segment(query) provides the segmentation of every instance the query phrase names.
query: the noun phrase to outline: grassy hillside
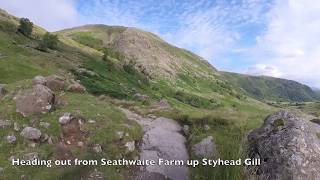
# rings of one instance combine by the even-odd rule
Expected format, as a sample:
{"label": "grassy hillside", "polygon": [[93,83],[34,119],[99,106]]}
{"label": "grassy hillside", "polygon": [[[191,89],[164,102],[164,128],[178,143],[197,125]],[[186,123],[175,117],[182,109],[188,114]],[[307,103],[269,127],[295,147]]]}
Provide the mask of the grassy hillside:
{"label": "grassy hillside", "polygon": [[170,79],[176,79],[179,73],[188,73],[197,76],[208,77],[216,74],[216,70],[206,61],[200,57],[186,50],[175,47],[167,43],[152,33],[147,32],[134,28],[100,25],[88,25],[85,26],[69,29],[57,32],[58,35],[62,37],[63,41],[72,46],[87,50],[89,52],[94,52],[98,54],[102,52],[103,48],[111,48],[115,51],[122,53],[127,58],[135,61],[135,66],[141,70],[144,70],[144,73],[153,78],[157,78],[159,76],[163,76]]}
{"label": "grassy hillside", "polygon": [[268,77],[264,76],[252,76],[234,73],[222,72],[222,76],[236,87],[240,88],[250,96],[254,98],[259,100],[274,101],[296,101],[300,102],[307,101],[313,101],[319,99],[319,96],[309,87],[300,83],[293,81],[284,79]]}
{"label": "grassy hillside", "polygon": [[[190,132],[187,136],[187,145],[193,158],[191,146],[206,136],[213,136],[218,150],[218,156],[224,159],[237,159],[242,156],[242,141],[248,131],[259,126],[266,115],[276,109],[246,96],[243,92],[239,91],[217,74],[216,70],[201,58],[189,52],[170,45],[153,34],[130,28],[99,25],[91,25],[58,32],[59,42],[57,50],[51,50],[44,52],[37,50],[37,46],[45,30],[35,27],[32,37],[26,37],[16,31],[18,23],[18,19],[1,11],[0,16],[0,84],[4,84],[9,93],[0,101],[0,119],[7,119],[20,124],[34,126],[51,136],[59,137],[61,129],[57,119],[66,112],[70,112],[88,121],[94,120],[95,124],[86,124],[84,128],[88,136],[88,144],[101,144],[103,152],[99,155],[95,154],[88,148],[72,148],[74,154],[81,158],[136,158],[137,150],[131,153],[126,153],[124,143],[131,140],[140,141],[142,131],[137,124],[127,120],[123,114],[116,108],[119,106],[126,107],[142,115],[154,114],[173,118],[181,124],[190,126]],[[0,175],[0,179],[18,179],[25,174],[31,179],[79,179],[86,176],[92,171],[92,167],[36,168],[13,167],[9,165],[8,160],[11,156],[20,156],[29,152],[38,152],[42,158],[48,159],[53,158],[56,151],[55,146],[44,143],[39,143],[36,148],[28,147],[19,134],[11,128],[0,130],[1,139],[10,134],[16,135],[17,139],[17,144],[9,144],[5,141],[0,140],[0,167],[5,168]],[[56,74],[69,79],[79,80],[87,89],[88,93],[83,94],[59,91],[55,92],[57,96],[63,100],[63,105],[56,107],[54,111],[47,114],[25,118],[16,112],[14,97],[21,91],[32,87],[32,78],[37,75],[49,75]],[[242,167],[222,167],[217,168],[203,167],[191,168],[190,179],[243,179]],[[106,167],[95,167],[106,175],[108,179],[126,179],[126,175],[130,169],[125,167]],[[172,108],[168,111],[151,109],[162,98],[166,99]],[[123,131],[129,133],[127,137],[120,141],[115,134],[119,131]],[[133,96],[138,93],[149,96],[148,101],[141,101]],[[106,60],[102,59],[102,50],[106,47],[111,48]],[[39,125],[39,121],[51,123],[50,129],[44,129]],[[210,129],[205,128],[206,124]],[[81,72],[85,68],[85,73]]]}

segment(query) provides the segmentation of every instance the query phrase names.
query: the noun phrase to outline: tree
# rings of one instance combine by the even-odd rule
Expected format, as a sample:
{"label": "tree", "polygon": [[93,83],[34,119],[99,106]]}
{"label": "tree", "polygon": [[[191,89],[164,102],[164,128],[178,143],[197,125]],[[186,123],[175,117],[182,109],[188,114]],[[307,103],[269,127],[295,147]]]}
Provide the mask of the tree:
{"label": "tree", "polygon": [[39,44],[38,50],[39,49],[43,51],[47,51],[48,47],[50,49],[57,49],[58,43],[58,39],[57,35],[52,34],[47,32],[43,37]]}
{"label": "tree", "polygon": [[25,36],[29,37],[31,35],[33,27],[33,23],[27,18],[21,18],[20,20],[20,24],[18,28],[18,31],[25,35]]}

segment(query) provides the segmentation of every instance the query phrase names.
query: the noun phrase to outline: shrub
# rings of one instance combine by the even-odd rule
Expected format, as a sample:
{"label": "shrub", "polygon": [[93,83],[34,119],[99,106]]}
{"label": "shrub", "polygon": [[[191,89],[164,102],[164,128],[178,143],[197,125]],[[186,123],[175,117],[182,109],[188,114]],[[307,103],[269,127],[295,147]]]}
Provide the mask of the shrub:
{"label": "shrub", "polygon": [[58,43],[58,39],[57,35],[54,35],[47,32],[43,37],[39,44],[38,49],[42,50],[43,51],[47,51],[48,47],[50,49],[57,49]]}
{"label": "shrub", "polygon": [[114,64],[110,58],[108,57],[111,56],[112,56],[112,50],[109,48],[105,48],[104,50],[104,54],[102,58],[103,61],[106,62],[108,70],[112,70],[111,69],[114,65]]}
{"label": "shrub", "polygon": [[19,28],[18,26],[18,31],[22,33],[24,35],[28,37],[31,35],[33,27],[33,23],[27,18],[21,18],[20,21]]}

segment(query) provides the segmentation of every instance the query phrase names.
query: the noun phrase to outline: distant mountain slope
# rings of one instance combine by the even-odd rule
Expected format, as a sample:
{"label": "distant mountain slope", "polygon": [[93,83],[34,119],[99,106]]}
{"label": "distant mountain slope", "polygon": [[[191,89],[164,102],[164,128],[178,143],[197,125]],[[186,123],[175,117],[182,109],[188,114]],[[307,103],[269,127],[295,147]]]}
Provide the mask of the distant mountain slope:
{"label": "distant mountain slope", "polygon": [[173,79],[177,78],[179,73],[187,73],[199,76],[207,77],[216,74],[216,70],[204,59],[186,50],[172,46],[154,34],[140,30],[136,28],[115,26],[97,25],[85,25],[87,26],[78,27],[57,32],[57,34],[61,36],[71,45],[89,49],[93,52],[101,53],[103,49],[107,47],[119,52],[120,52],[129,59],[136,61],[136,66],[144,69],[145,73],[153,77],[160,76],[164,76]]}
{"label": "distant mountain slope", "polygon": [[250,96],[256,99],[260,100],[283,101],[300,101],[298,102],[307,101],[311,101],[315,100],[319,98],[315,92],[311,88],[306,85],[290,80],[283,79],[264,76],[252,76],[241,74],[226,72],[221,72],[222,76],[231,83],[235,86],[240,88],[246,92]]}

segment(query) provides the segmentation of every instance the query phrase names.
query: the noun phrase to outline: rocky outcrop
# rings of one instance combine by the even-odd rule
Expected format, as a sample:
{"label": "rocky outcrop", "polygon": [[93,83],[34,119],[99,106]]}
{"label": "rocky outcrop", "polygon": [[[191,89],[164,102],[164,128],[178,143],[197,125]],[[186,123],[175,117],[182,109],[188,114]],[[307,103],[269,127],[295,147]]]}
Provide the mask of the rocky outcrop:
{"label": "rocky outcrop", "polygon": [[65,80],[63,78],[56,75],[53,75],[49,76],[45,78],[46,82],[46,86],[52,90],[54,91],[63,90],[65,87]]}
{"label": "rocky outcrop", "polygon": [[67,91],[72,92],[82,93],[86,92],[86,88],[79,83],[77,82],[73,82],[75,83],[71,84],[67,87]]}
{"label": "rocky outcrop", "polygon": [[213,157],[216,153],[216,147],[213,141],[213,137],[212,136],[208,136],[208,137],[204,139],[198,143],[194,145],[193,144],[192,150],[194,154],[198,157],[203,158],[208,158]]}
{"label": "rocky outcrop", "polygon": [[41,136],[41,131],[35,128],[31,127],[25,127],[20,134],[23,137],[28,140],[39,140]]}
{"label": "rocky outcrop", "polygon": [[320,179],[320,125],[302,119],[291,113],[283,111],[271,115],[265,119],[261,128],[255,130],[248,135],[248,143],[249,147],[248,152],[250,158],[261,158],[261,166],[249,167],[249,174],[253,174],[252,179],[268,180],[297,179],[295,180],[312,179]]}
{"label": "rocky outcrop", "polygon": [[28,90],[19,94],[15,97],[16,105],[16,111],[26,117],[32,114],[43,114],[49,112],[53,107],[55,97],[53,92],[47,87],[39,84],[37,84],[30,90]]}

